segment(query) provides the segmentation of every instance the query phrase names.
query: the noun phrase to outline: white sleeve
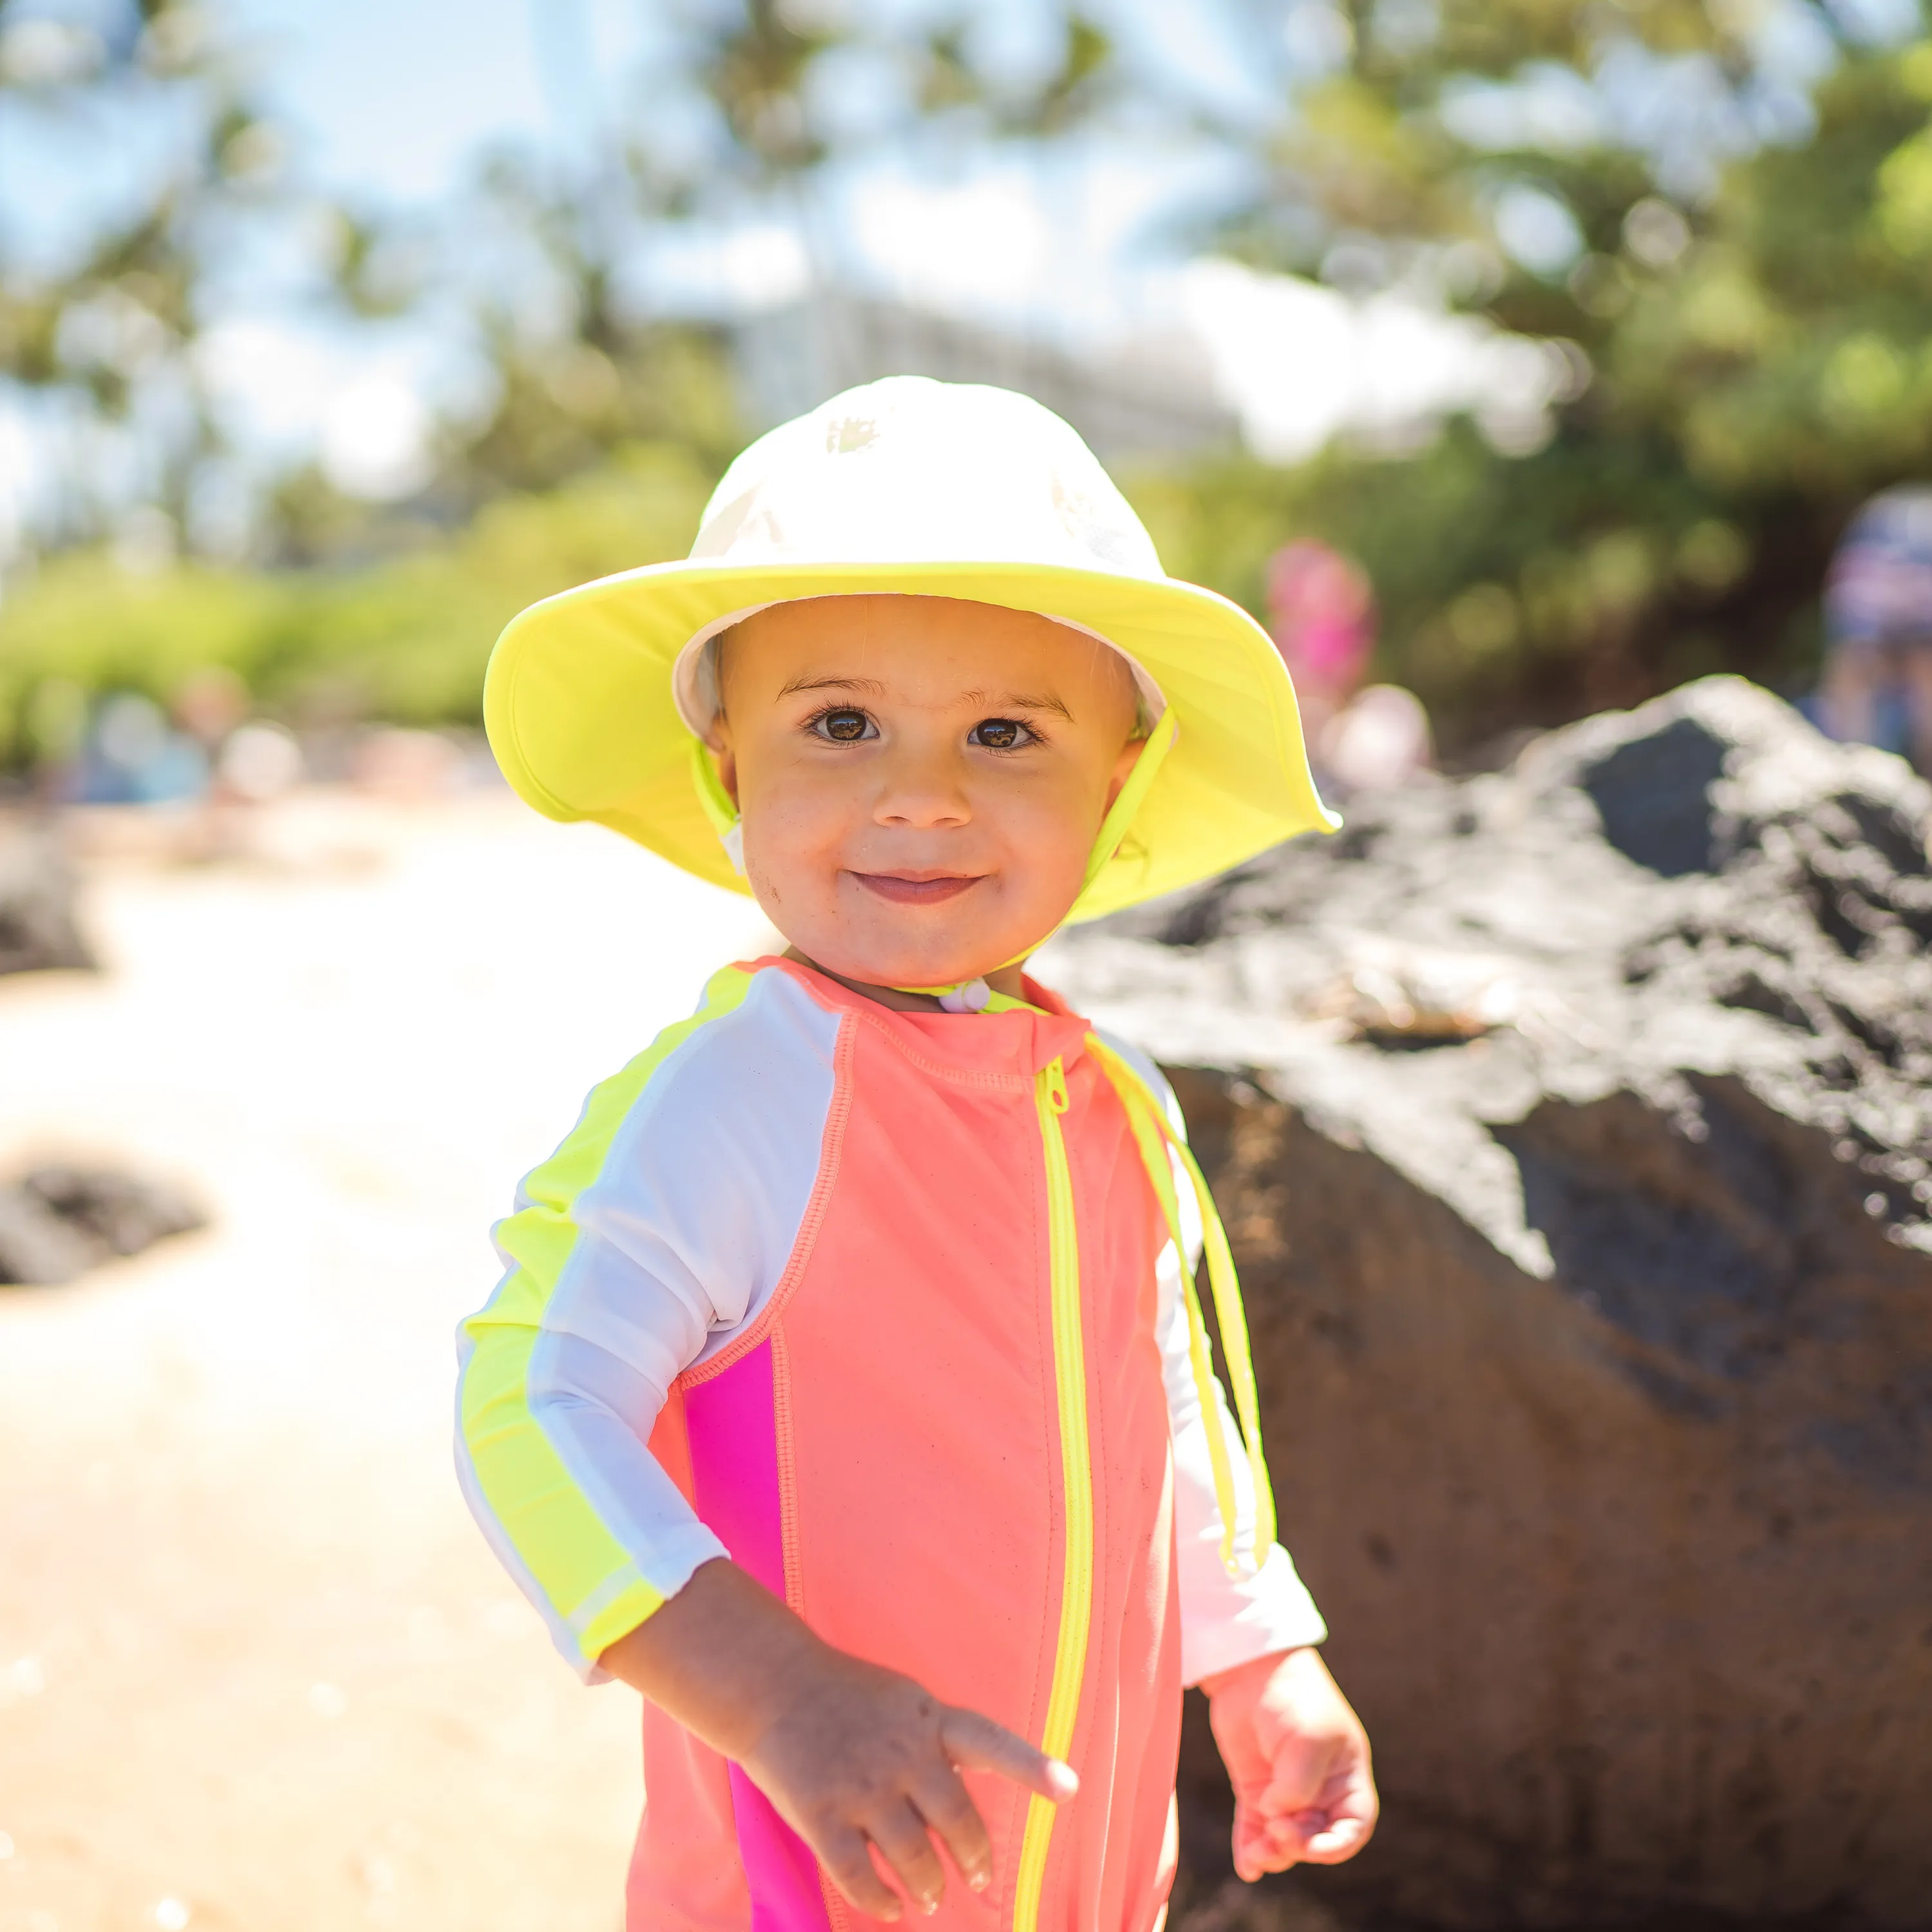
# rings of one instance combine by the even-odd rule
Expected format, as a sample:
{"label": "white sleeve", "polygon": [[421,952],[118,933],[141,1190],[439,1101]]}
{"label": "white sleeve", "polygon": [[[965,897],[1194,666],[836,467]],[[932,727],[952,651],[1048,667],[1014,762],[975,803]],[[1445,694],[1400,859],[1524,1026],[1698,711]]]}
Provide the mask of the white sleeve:
{"label": "white sleeve", "polygon": [[[646,1447],[668,1391],[635,1364],[575,1335],[546,1330],[532,1347],[527,1385],[529,1408],[577,1486],[630,1557],[639,1575],[664,1599],[678,1593],[702,1563],[728,1554]],[[686,1315],[650,1277],[639,1274],[633,1285],[630,1312],[651,1355],[670,1358],[687,1349],[670,1378],[697,1358],[706,1336],[700,1331],[692,1346]]]}
{"label": "white sleeve", "polygon": [[[649,1441],[676,1378],[755,1321],[782,1277],[815,1183],[833,1088],[838,1016],[824,1013],[776,974],[761,975],[736,1010],[704,1024],[661,1060],[641,1056],[642,1082],[626,1094],[630,1070],[600,1089],[560,1153],[526,1179],[518,1211],[496,1232],[508,1271],[489,1304],[464,1325],[464,1377],[477,1391],[464,1401],[458,1445],[459,1476],[486,1537],[548,1621],[559,1648],[590,1682],[602,1678],[594,1654],[636,1606],[640,1617],[682,1588],[698,1566],[728,1552],[650,1451]],[[586,1502],[605,1574],[586,1578],[563,1544],[582,1519]]]}
{"label": "white sleeve", "polygon": [[[1179,1258],[1170,1240],[1157,1262],[1157,1332],[1172,1434],[1177,1557],[1182,1628],[1183,1682],[1190,1685],[1256,1658],[1324,1641],[1326,1626],[1284,1546],[1274,1544],[1258,1570],[1253,1568],[1256,1496],[1245,1450],[1217,1377],[1214,1382],[1214,1413],[1204,1416],[1192,1371]],[[1232,1576],[1220,1556],[1223,1521],[1215,1492],[1208,1429],[1219,1429],[1226,1443],[1237,1502],[1234,1546],[1243,1574]],[[1109,1038],[1160,1098],[1177,1133],[1185,1138],[1185,1123],[1170,1086],[1139,1050]],[[1175,1178],[1190,1272],[1198,1270],[1203,1234],[1190,1182],[1176,1160]]]}
{"label": "white sleeve", "polygon": [[[782,1272],[790,1232],[755,1184],[764,1177],[735,1159],[715,1112],[680,1107],[675,1078],[664,1096],[649,1095],[612,1140],[603,1171],[573,1204],[578,1241],[548,1303],[529,1358],[528,1408],[572,1480],[653,1589],[666,1599],[680,1590],[700,1564],[727,1553],[646,1447],[674,1382],[701,1355],[714,1335],[733,1333]],[[728,1202],[705,1178],[723,1174],[742,1184]]]}

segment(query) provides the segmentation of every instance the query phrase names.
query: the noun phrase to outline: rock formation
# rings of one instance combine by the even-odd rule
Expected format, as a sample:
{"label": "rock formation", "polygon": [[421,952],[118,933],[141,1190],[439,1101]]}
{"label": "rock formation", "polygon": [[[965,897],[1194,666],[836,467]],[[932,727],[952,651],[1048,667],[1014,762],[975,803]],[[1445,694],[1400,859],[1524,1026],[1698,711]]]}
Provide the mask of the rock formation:
{"label": "rock formation", "polygon": [[[1508,772],[1354,800],[1340,836],[1283,847],[1218,881],[1058,941],[1041,970],[1083,1009],[1142,1041],[1173,1071],[1242,1264],[1284,1532],[1333,1624],[1330,1660],[1370,1726],[1388,1804],[1382,1834],[1356,1864],[1302,1882],[1346,1916],[1466,1928],[1804,1925],[1901,1932],[1932,1924],[1932,880],[1924,838],[1932,796],[1898,759],[1825,741],[1774,698],[1738,680],[1718,678],[1536,741]],[[1211,1766],[1190,1750],[1190,1841],[1208,1867],[1220,1834]]]}
{"label": "rock formation", "polygon": [[12,1185],[0,1185],[0,1286],[44,1286],[64,1283],[108,1258],[131,1256],[168,1237],[206,1226],[206,1216],[188,1197],[168,1184],[109,1168],[63,1165],[34,1168]]}
{"label": "rock formation", "polygon": [[92,968],[94,962],[76,922],[73,877],[53,835],[42,826],[10,816],[0,816],[0,974],[37,970]]}
{"label": "rock formation", "polygon": [[[205,1218],[191,1202],[170,1186],[106,1168],[50,1164],[37,1168],[11,1184],[0,1184],[0,1286],[64,1283],[108,1258],[132,1255],[166,1236],[201,1227]],[[17,817],[0,816],[0,974],[55,969],[91,969],[95,963],[76,923],[74,878],[54,833],[43,825]]]}

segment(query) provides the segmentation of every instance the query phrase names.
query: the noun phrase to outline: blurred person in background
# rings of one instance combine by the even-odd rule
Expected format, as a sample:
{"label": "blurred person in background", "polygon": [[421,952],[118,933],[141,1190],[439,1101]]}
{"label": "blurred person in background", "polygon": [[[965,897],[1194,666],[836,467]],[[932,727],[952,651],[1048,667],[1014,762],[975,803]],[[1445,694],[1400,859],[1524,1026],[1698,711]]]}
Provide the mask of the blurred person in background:
{"label": "blurred person in background", "polygon": [[166,713],[152,699],[136,692],[118,691],[105,696],[93,713],[75,761],[62,782],[58,794],[68,802],[88,805],[172,805],[199,799],[206,790],[209,778],[207,756],[193,736],[175,729]]}
{"label": "blurred person in background", "polygon": [[1272,554],[1265,568],[1265,587],[1269,629],[1293,679],[1312,744],[1361,688],[1376,637],[1376,609],[1372,584],[1360,565],[1322,542],[1304,539],[1288,543]]}
{"label": "blurred person in background", "polygon": [[1852,519],[1834,556],[1823,594],[1828,652],[1820,695],[1824,724],[1835,738],[1904,750],[1921,772],[1932,776],[1932,487],[1918,484],[1890,489],[1870,499]]}
{"label": "blurred person in background", "polygon": [[1364,684],[1376,640],[1376,608],[1372,585],[1361,565],[1322,542],[1304,538],[1285,545],[1270,556],[1265,572],[1269,631],[1290,671],[1306,722],[1310,748],[1324,791],[1336,796],[1406,784],[1432,766],[1432,740],[1426,712],[1414,694],[1398,686]]}
{"label": "blurred person in background", "polygon": [[170,707],[175,722],[201,748],[211,776],[206,794],[212,808],[268,804],[294,788],[305,776],[304,755],[293,734],[279,724],[254,717],[254,704],[244,682],[232,670],[223,667],[203,667],[190,674],[173,694]]}

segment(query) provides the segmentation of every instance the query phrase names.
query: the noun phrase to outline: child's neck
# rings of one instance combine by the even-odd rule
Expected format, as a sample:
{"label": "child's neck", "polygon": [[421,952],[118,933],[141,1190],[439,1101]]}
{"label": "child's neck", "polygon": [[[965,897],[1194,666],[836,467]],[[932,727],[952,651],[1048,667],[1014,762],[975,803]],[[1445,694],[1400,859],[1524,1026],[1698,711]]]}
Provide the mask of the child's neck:
{"label": "child's neck", "polygon": [[[794,946],[788,947],[783,956],[820,974],[858,994],[896,1012],[934,1012],[943,1011],[938,998],[928,994],[906,992],[895,987],[864,982],[833,971],[816,962]],[[1012,999],[1024,1000],[1023,963],[1006,966],[982,976],[992,992]]]}

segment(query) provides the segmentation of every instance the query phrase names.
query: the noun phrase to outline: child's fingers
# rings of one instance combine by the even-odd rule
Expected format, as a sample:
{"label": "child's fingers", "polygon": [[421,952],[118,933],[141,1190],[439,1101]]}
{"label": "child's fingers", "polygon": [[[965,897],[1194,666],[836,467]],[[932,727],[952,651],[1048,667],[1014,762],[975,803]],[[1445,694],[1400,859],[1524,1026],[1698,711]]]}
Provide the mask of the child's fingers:
{"label": "child's fingers", "polygon": [[974,1712],[956,1707],[948,1709],[941,1721],[941,1738],[952,1762],[961,1767],[993,1771],[1056,1803],[1064,1802],[1077,1793],[1079,1780],[1068,1765],[1048,1756],[993,1720]]}
{"label": "child's fingers", "polygon": [[922,1780],[911,1792],[912,1801],[928,1827],[939,1835],[968,1883],[975,1891],[983,1889],[992,1878],[992,1846],[984,1822],[957,1774],[949,1766]]}
{"label": "child's fingers", "polygon": [[1247,1807],[1238,1807],[1234,1828],[1232,1850],[1237,1875],[1245,1882],[1252,1882],[1266,1874],[1285,1870],[1297,1861],[1294,1847],[1279,1843],[1274,1832]]}
{"label": "child's fingers", "polygon": [[1300,1856],[1305,1861],[1314,1863],[1336,1863],[1350,1858],[1366,1839],[1368,1828],[1360,1819],[1345,1816],[1310,1833],[1304,1841]]}
{"label": "child's fingers", "polygon": [[850,1827],[841,1826],[826,1833],[821,1842],[812,1846],[820,1864],[849,1902],[858,1910],[877,1919],[893,1922],[903,1916],[902,1901],[884,1881],[873,1862],[866,1839]]}
{"label": "child's fingers", "polygon": [[874,1844],[902,1883],[916,1910],[928,1915],[934,1910],[944,1890],[945,1874],[924,1824],[910,1804],[901,1800],[883,1808],[878,1815],[866,1822]]}

